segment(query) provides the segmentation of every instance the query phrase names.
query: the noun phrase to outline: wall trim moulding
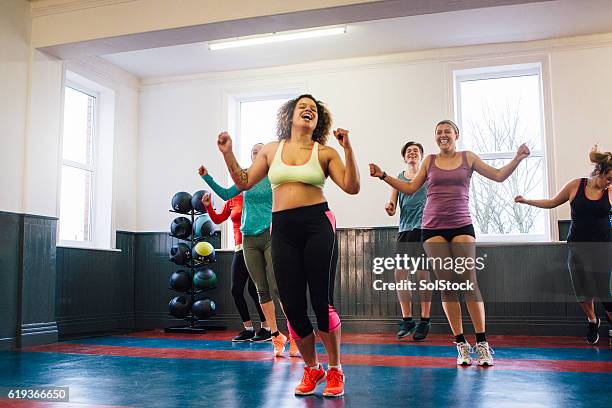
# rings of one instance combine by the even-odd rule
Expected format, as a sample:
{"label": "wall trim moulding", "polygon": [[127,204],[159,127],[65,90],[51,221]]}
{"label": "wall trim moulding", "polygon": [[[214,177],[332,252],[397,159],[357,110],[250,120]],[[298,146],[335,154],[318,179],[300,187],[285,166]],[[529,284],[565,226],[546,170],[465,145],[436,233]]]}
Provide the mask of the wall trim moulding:
{"label": "wall trim moulding", "polygon": [[48,15],[73,12],[86,9],[102,7],[125,3],[134,2],[139,0],[62,0],[58,1],[38,0],[31,1],[31,17],[34,18]]}

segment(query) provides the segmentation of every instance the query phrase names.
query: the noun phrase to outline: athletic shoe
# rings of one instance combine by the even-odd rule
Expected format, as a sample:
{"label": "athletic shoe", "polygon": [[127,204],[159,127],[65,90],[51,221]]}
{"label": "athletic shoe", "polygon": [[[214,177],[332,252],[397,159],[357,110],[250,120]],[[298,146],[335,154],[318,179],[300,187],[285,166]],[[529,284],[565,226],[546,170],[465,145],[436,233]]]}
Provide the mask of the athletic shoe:
{"label": "athletic shoe", "polygon": [[245,329],[232,339],[232,342],[244,342],[251,341],[251,340],[255,335],[254,330],[247,330]]}
{"label": "athletic shoe", "polygon": [[596,323],[593,323],[589,322],[588,325],[588,329],[586,337],[588,342],[592,344],[594,344],[598,342],[599,338],[599,334],[598,330],[602,321],[598,318],[595,319],[597,319]]}
{"label": "athletic shoe", "polygon": [[291,339],[290,340],[289,356],[292,357],[301,357],[301,355],[296,343],[295,340]]}
{"label": "athletic shoe", "polygon": [[416,329],[416,324],[413,319],[410,323],[403,320],[401,321],[400,322],[400,329],[397,333],[397,339],[401,339],[409,335],[415,331]]}
{"label": "athletic shoe", "polygon": [[420,321],[416,327],[416,329],[413,336],[413,340],[418,341],[420,341],[425,340],[428,334],[431,327],[431,322],[429,321]]}
{"label": "athletic shoe", "polygon": [[344,374],[342,370],[337,368],[328,368],[326,376],[327,383],[325,387],[323,392],[323,396],[328,397],[339,397],[344,395],[344,385],[345,379]]}
{"label": "athletic shoe", "polygon": [[326,375],[325,371],[320,363],[318,368],[310,368],[306,366],[304,368],[304,373],[301,381],[295,389],[295,395],[299,395],[303,396],[312,395],[317,385],[325,379]]}
{"label": "athletic shoe", "polygon": [[489,346],[487,342],[480,342],[476,344],[477,362],[478,366],[493,366],[493,358],[492,356],[494,353],[493,349]]}
{"label": "athletic shoe", "polygon": [[271,341],[271,333],[268,329],[261,328],[255,335],[251,340],[253,342],[260,342]]}
{"label": "athletic shoe", "polygon": [[278,333],[280,334],[276,336],[272,336],[272,340],[274,353],[274,356],[277,357],[281,355],[284,352],[285,346],[288,340],[286,336],[281,333]]}
{"label": "athletic shoe", "polygon": [[472,359],[470,354],[473,350],[469,343],[467,341],[462,343],[455,343],[458,353],[457,361],[457,365],[461,365],[466,366],[472,364]]}

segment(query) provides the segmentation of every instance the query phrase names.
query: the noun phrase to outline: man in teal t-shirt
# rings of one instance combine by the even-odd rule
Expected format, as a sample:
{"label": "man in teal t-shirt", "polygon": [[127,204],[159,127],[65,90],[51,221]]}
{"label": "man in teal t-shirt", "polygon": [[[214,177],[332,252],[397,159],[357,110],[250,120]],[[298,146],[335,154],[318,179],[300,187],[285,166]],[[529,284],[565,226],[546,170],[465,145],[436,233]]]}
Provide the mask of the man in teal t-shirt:
{"label": "man in teal t-shirt", "polygon": [[[384,208],[390,216],[394,215],[399,200],[400,220],[397,241],[397,253],[402,255],[406,254],[413,257],[419,257],[424,254],[421,236],[421,222],[427,194],[427,182],[420,189],[410,195],[392,189],[390,200]],[[400,324],[400,329],[397,334],[397,338],[401,339],[413,333],[413,339],[418,341],[423,340],[427,337],[431,326],[430,316],[431,300],[431,291],[419,290],[421,309],[421,320],[417,326],[412,316],[412,292],[408,290],[398,290],[398,298],[402,312],[402,320]],[[417,173],[423,157],[424,152],[421,144],[416,142],[408,142],[402,147],[401,154],[408,168],[399,174],[398,179],[410,182]],[[396,283],[408,280],[410,271],[401,269],[397,269],[395,273]],[[417,282],[424,280],[429,281],[429,271],[416,271]]]}

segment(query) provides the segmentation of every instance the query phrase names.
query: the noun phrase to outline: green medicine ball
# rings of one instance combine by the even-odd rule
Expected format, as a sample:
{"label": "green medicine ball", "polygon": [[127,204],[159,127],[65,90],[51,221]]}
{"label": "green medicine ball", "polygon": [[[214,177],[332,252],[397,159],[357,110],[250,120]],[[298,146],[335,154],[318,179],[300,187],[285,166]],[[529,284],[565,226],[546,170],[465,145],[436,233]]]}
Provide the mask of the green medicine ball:
{"label": "green medicine ball", "polygon": [[199,271],[195,274],[193,279],[194,285],[197,290],[204,290],[208,289],[217,285],[218,279],[214,271],[210,269],[206,269]]}

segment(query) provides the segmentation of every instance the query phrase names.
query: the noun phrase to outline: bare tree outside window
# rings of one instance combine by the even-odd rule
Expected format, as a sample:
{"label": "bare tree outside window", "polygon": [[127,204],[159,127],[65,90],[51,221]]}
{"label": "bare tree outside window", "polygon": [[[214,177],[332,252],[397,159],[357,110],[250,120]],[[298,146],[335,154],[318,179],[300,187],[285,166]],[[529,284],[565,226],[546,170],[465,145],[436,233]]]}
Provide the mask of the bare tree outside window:
{"label": "bare tree outside window", "polygon": [[545,160],[542,147],[543,143],[541,116],[540,80],[539,72],[526,75],[510,75],[507,71],[496,76],[489,73],[479,77],[473,74],[462,79],[460,75],[457,76],[458,107],[459,125],[461,130],[460,143],[462,149],[475,151],[488,165],[498,168],[508,163],[513,158],[518,147],[523,143],[527,143],[532,152],[531,156],[522,162],[513,174],[504,183],[497,183],[475,174],[472,180],[470,195],[470,209],[476,231],[482,237],[492,239],[496,238],[546,236],[546,213],[533,207],[515,205],[513,198],[517,195],[543,195],[545,191]]}

